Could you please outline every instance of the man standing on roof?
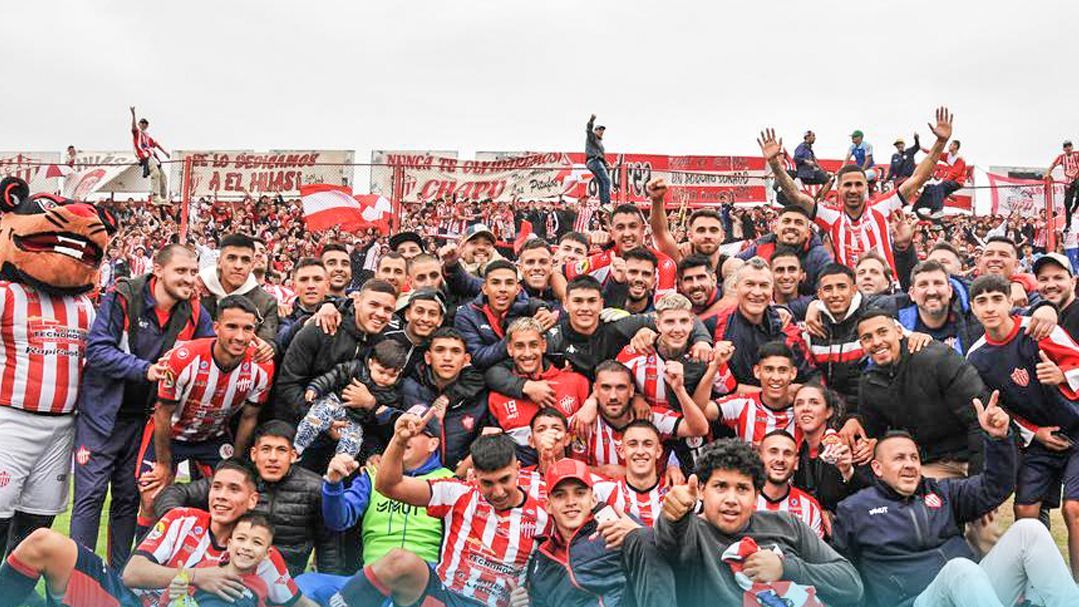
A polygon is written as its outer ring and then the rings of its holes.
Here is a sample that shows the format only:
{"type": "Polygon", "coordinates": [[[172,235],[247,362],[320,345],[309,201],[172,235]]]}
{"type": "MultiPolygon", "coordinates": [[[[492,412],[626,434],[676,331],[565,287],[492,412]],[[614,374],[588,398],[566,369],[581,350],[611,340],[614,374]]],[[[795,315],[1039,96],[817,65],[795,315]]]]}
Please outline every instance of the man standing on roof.
{"type": "Polygon", "coordinates": [[[135,107],[131,105],[131,129],[135,154],[143,170],[142,174],[143,178],[149,177],[151,181],[151,202],[157,205],[168,204],[167,184],[157,152],[158,150],[170,159],[169,153],[147,133],[149,123],[146,118],[141,118],[136,123],[135,107]]]}
{"type": "Polygon", "coordinates": [[[585,149],[586,165],[596,178],[601,206],[609,206],[611,182],[608,171],[609,165],[605,155],[605,149],[602,141],[605,131],[605,126],[594,126],[596,115],[592,114],[587,124],[585,149]]]}

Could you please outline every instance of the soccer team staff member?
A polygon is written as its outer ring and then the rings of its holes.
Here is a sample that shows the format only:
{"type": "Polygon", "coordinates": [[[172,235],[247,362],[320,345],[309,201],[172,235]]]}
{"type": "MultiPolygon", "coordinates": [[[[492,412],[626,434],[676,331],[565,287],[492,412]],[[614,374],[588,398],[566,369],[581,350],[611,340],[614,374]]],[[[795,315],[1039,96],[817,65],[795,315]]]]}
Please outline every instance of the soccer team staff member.
{"type": "Polygon", "coordinates": [[[412,437],[423,429],[437,409],[431,408],[423,418],[408,413],[397,419],[394,436],[384,454],[375,485],[376,490],[389,498],[427,509],[428,515],[443,518],[445,531],[439,563],[433,566],[407,550],[395,548],[352,578],[330,603],[358,607],[380,605],[388,597],[398,605],[422,604],[426,607],[484,605],[495,607],[526,605],[522,598],[526,565],[547,525],[548,516],[542,505],[519,486],[519,464],[515,457],[515,443],[507,434],[482,435],[472,444],[471,453],[475,482],[468,483],[453,479],[423,480],[403,475],[403,455],[412,437]]]}
{"type": "Polygon", "coordinates": [[[109,564],[119,569],[127,561],[134,538],[139,496],[135,480],[136,462],[141,437],[156,394],[156,382],[165,376],[165,367],[157,360],[176,343],[214,335],[209,313],[193,298],[198,267],[194,253],[180,244],[170,244],[155,254],[152,274],[118,281],[115,291],[104,295],[88,338],[87,361],[81,381],[75,436],[74,497],[70,532],[73,539],[92,550],[96,548],[103,504],[111,484],[111,504],[109,514],[109,564]]]}
{"type": "Polygon", "coordinates": [[[218,303],[214,327],[217,337],[190,341],[175,349],[164,361],[164,376],[159,383],[158,400],[153,416],[144,433],[139,457],[138,481],[142,498],[140,525],[145,526],[150,520],[153,500],[161,489],[172,482],[176,465],[185,460],[194,463],[204,476],[220,461],[248,448],[257,422],[259,409],[267,400],[273,375],[273,362],[258,363],[254,345],[258,314],[254,305],[243,296],[227,296],[218,303]],[[242,406],[243,410],[234,441],[229,432],[229,420],[242,406]]]}
{"type": "MultiPolygon", "coordinates": [[[[17,546],[0,568],[0,607],[18,607],[43,577],[50,595],[60,598],[61,604],[73,607],[87,606],[152,607],[161,603],[166,590],[181,571],[188,570],[191,585],[200,590],[214,594],[229,602],[241,597],[246,590],[238,575],[218,566],[227,556],[226,547],[239,519],[256,505],[258,497],[254,472],[233,459],[219,462],[214,472],[209,496],[210,512],[185,507],[170,511],[139,546],[121,574],[105,565],[91,550],[53,530],[39,529],[17,546]]],[[[256,574],[266,586],[268,600],[274,604],[295,607],[314,607],[313,603],[302,597],[276,549],[271,549],[268,558],[259,564],[256,574]]]]}

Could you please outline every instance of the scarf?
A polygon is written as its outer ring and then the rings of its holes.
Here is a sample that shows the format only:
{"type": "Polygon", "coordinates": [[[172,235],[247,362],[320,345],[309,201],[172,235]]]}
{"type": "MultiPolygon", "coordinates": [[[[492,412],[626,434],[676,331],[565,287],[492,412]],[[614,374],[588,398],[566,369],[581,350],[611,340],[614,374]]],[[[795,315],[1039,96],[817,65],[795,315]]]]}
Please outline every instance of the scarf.
{"type": "MultiPolygon", "coordinates": [[[[742,571],[744,560],[761,549],[751,537],[744,537],[727,548],[720,559],[730,567],[738,584],[744,591],[742,607],[825,607],[815,596],[815,588],[781,580],[770,583],[759,583],[751,581],[742,571]]],[[[778,546],[773,546],[772,551],[782,557],[782,553],[778,546]]]]}

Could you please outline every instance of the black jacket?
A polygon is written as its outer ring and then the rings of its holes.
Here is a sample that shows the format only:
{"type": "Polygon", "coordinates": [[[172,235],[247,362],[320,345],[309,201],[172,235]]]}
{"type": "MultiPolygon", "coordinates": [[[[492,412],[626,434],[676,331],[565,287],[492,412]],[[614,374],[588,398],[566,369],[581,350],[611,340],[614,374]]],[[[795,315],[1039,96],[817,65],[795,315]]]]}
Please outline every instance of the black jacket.
{"type": "Polygon", "coordinates": [[[952,459],[969,462],[972,474],[981,469],[982,432],[972,402],[975,397],[986,399],[988,392],[976,369],[950,347],[934,340],[918,353],[910,354],[906,338],[900,340],[900,361],[885,367],[870,365],[861,379],[858,412],[865,430],[870,437],[879,437],[892,429],[909,431],[924,453],[923,461],[929,463],[944,459],[952,459]]]}
{"type": "Polygon", "coordinates": [[[973,554],[964,537],[964,524],[978,519],[1004,502],[1014,489],[1017,458],[1015,443],[1011,436],[997,440],[984,435],[985,473],[962,479],[935,480],[924,477],[912,497],[904,497],[880,481],[839,503],[833,529],[833,545],[857,566],[865,583],[868,607],[909,606],[935,577],[942,567],[953,558],[974,559],[973,554]]]}
{"type": "Polygon", "coordinates": [[[873,475],[867,466],[855,466],[851,479],[845,482],[836,466],[826,462],[819,457],[810,457],[808,442],[803,441],[798,454],[798,464],[791,482],[794,486],[811,494],[820,504],[823,509],[834,513],[839,502],[856,492],[871,485],[873,481],[873,475]]]}
{"type": "Polygon", "coordinates": [[[277,408],[289,422],[297,423],[306,411],[307,406],[303,398],[304,392],[311,380],[330,371],[336,364],[362,358],[377,339],[362,332],[356,325],[354,313],[350,308],[343,311],[340,325],[334,335],[328,335],[315,325],[304,326],[296,335],[285,354],[277,379],[277,408]]]}
{"type": "MultiPolygon", "coordinates": [[[[277,300],[259,285],[242,295],[251,301],[258,310],[261,320],[256,331],[257,336],[276,348],[276,340],[279,323],[277,300]]],[[[200,298],[200,304],[205,308],[213,319],[216,315],[216,310],[218,299],[214,295],[200,298]]]]}
{"type": "MultiPolygon", "coordinates": [[[[440,443],[440,457],[445,466],[453,471],[469,454],[469,449],[473,441],[482,434],[484,428],[498,425],[487,409],[487,394],[483,374],[470,365],[463,368],[457,380],[442,390],[437,387],[431,370],[425,363],[417,365],[415,376],[406,378],[402,384],[403,404],[405,409],[417,404],[429,405],[439,396],[445,394],[449,402],[442,424],[442,435],[440,443]]],[[[393,428],[397,416],[392,414],[390,420],[383,423],[383,427],[393,428]]]]}
{"type": "MultiPolygon", "coordinates": [[[[258,484],[259,500],[253,511],[265,515],[274,527],[273,545],[280,551],[292,576],[303,573],[314,548],[318,572],[346,574],[338,534],[329,530],[323,522],[321,511],[321,476],[293,464],[286,476],[278,483],[267,483],[260,479],[258,484]]],[[[173,508],[190,507],[208,510],[210,479],[202,479],[191,483],[173,484],[163,489],[154,502],[154,517],[159,518],[173,508]]]]}
{"type": "Polygon", "coordinates": [[[568,550],[561,546],[560,538],[552,538],[543,542],[534,553],[528,568],[529,593],[533,607],[592,607],[599,606],[614,607],[632,604],[633,592],[626,592],[627,581],[622,562],[622,551],[609,549],[605,545],[604,539],[596,534],[597,522],[591,518],[571,538],[568,550]]]}

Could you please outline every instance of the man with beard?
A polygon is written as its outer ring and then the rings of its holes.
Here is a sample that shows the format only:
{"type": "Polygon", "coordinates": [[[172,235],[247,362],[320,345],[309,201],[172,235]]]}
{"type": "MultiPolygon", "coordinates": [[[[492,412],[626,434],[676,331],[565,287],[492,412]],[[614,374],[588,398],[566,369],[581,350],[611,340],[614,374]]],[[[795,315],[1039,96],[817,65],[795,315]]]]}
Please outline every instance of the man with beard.
{"type": "MultiPolygon", "coordinates": [[[[600,283],[592,276],[581,276],[569,282],[564,303],[564,311],[547,334],[547,357],[558,367],[570,366],[576,371],[590,378],[600,362],[613,359],[627,344],[635,343],[643,350],[648,350],[655,338],[654,318],[651,314],[633,315],[610,322],[603,322],[600,316],[603,306],[600,283]]],[[[690,354],[694,359],[709,360],[712,354],[711,337],[701,322],[695,320],[690,339],[690,354]]],[[[492,388],[509,395],[518,396],[511,386],[492,384],[492,388]]]]}
{"type": "Polygon", "coordinates": [[[930,126],[936,140],[924,159],[919,163],[912,176],[896,188],[871,200],[867,199],[868,183],[866,171],[862,166],[846,165],[837,172],[837,188],[843,208],[838,210],[820,204],[812,197],[801,191],[787,173],[782,163],[782,144],[771,129],[762,132],[758,141],[765,159],[770,165],[774,177],[788,200],[804,209],[830,237],[834,250],[836,261],[850,267],[858,263],[862,256],[871,251],[878,251],[895,273],[896,268],[888,219],[896,210],[901,210],[933,175],[936,165],[953,130],[953,116],[943,107],[936,111],[936,124],[930,126]]]}
{"type": "Polygon", "coordinates": [[[328,243],[322,247],[320,259],[327,273],[328,283],[328,296],[340,300],[346,296],[346,291],[352,283],[353,274],[349,254],[346,247],[339,243],[328,243]]]}
{"type": "Polygon", "coordinates": [[[662,514],[656,521],[655,531],[657,547],[667,558],[676,574],[679,604],[694,607],[750,604],[758,599],[744,590],[737,580],[731,566],[721,556],[735,551],[742,558],[736,563],[742,574],[752,582],[768,585],[784,580],[815,588],[817,596],[828,604],[859,604],[864,588],[857,571],[846,559],[826,544],[791,513],[758,511],[755,505],[765,482],[765,472],[754,447],[734,439],[721,439],[706,447],[698,463],[698,473],[690,477],[687,484],[673,487],[663,501],[662,514]],[[702,514],[696,515],[699,504],[702,514]]]}
{"type": "Polygon", "coordinates": [[[374,278],[385,281],[393,285],[398,294],[402,293],[406,286],[407,268],[407,262],[404,257],[394,251],[389,251],[381,256],[376,267],[374,278]]]}
{"type": "Polygon", "coordinates": [[[798,443],[790,433],[782,429],[769,431],[757,447],[765,472],[766,481],[758,497],[756,508],[760,511],[788,512],[800,519],[822,539],[825,535],[824,515],[821,506],[811,495],[792,485],[791,480],[798,467],[798,443]]]}
{"type": "Polygon", "coordinates": [[[511,359],[509,363],[515,386],[520,385],[527,398],[512,397],[493,390],[488,394],[488,409],[504,432],[513,437],[518,447],[518,457],[526,466],[537,462],[536,451],[530,447],[530,421],[542,406],[549,406],[555,408],[568,418],[577,412],[589,395],[590,389],[588,381],[585,377],[570,370],[561,369],[547,363],[544,358],[547,343],[542,325],[534,318],[523,317],[512,322],[506,332],[507,347],[511,359]]]}
{"type": "Polygon", "coordinates": [[[967,286],[957,279],[950,277],[944,266],[934,261],[928,260],[919,264],[913,269],[910,295],[913,305],[900,308],[897,313],[898,320],[908,330],[926,333],[956,350],[962,356],[981,337],[983,330],[971,311],[967,286]]]}
{"type": "Polygon", "coordinates": [[[815,374],[807,358],[808,350],[797,326],[782,319],[776,306],[771,305],[774,286],[771,270],[763,259],[756,257],[749,260],[733,274],[732,278],[736,299],[735,305],[725,307],[716,318],[715,341],[730,341],[734,347],[734,353],[729,362],[729,368],[738,384],[738,392],[756,391],[760,385],[753,369],[758,362],[757,351],[765,344],[777,340],[786,343],[791,350],[797,376],[797,383],[803,383],[815,374]]]}
{"type": "Polygon", "coordinates": [[[1079,305],[1075,305],[1076,299],[1076,280],[1073,274],[1072,267],[1068,259],[1062,255],[1055,253],[1050,253],[1039,258],[1033,265],[1033,270],[1038,282],[1038,291],[1041,297],[1055,306],[1059,313],[1061,327],[1075,340],[1079,340],[1079,305]]]}
{"type": "Polygon", "coordinates": [[[518,298],[520,287],[516,265],[504,259],[497,259],[484,266],[484,280],[481,292],[472,302],[459,308],[454,319],[454,326],[465,338],[473,364],[478,370],[483,371],[508,357],[505,329],[511,321],[522,316],[533,316],[548,328],[554,323],[554,316],[541,300],[518,298]]]}
{"type": "MultiPolygon", "coordinates": [[[[633,204],[625,203],[615,207],[611,214],[608,235],[610,242],[610,248],[602,253],[592,256],[576,265],[565,267],[565,276],[570,280],[585,274],[591,275],[602,283],[606,283],[610,277],[614,260],[632,249],[645,246],[645,222],[640,210],[633,204]]],[[[671,257],[652,247],[647,247],[658,259],[655,294],[656,298],[675,289],[676,264],[671,257]]]]}
{"type": "Polygon", "coordinates": [[[1018,272],[1019,254],[1018,248],[1013,240],[1002,236],[994,236],[987,240],[983,250],[977,261],[977,276],[983,276],[989,274],[999,275],[1010,281],[1012,292],[1011,298],[1013,306],[1020,307],[1038,303],[1040,297],[1037,292],[1037,281],[1031,275],[1018,272]]]}
{"type": "Polygon", "coordinates": [[[668,188],[665,179],[657,178],[646,183],[646,190],[651,200],[650,222],[657,247],[673,260],[677,262],[690,255],[700,255],[708,258],[715,273],[720,274],[727,256],[721,252],[720,247],[724,240],[724,234],[722,218],[716,211],[709,209],[698,209],[689,215],[687,234],[689,248],[688,252],[683,251],[683,247],[676,241],[670,231],[665,204],[665,198],[668,188]]]}
{"type": "Polygon", "coordinates": [[[77,407],[75,438],[74,497],[70,535],[83,545],[95,550],[103,503],[111,484],[112,504],[109,515],[110,538],[108,560],[113,567],[120,568],[127,560],[135,533],[138,498],[135,474],[139,443],[151,410],[157,381],[164,377],[165,367],[158,359],[177,343],[214,335],[212,322],[206,310],[193,298],[198,267],[194,253],[180,245],[174,244],[162,248],[155,256],[152,274],[119,281],[115,291],[104,295],[89,336],[77,407]]]}
{"type": "Polygon", "coordinates": [[[303,258],[294,267],[292,275],[292,287],[297,296],[291,314],[281,320],[275,341],[277,352],[283,356],[292,340],[307,320],[315,314],[326,298],[328,286],[327,273],[322,263],[317,258],[303,258]]]}
{"type": "Polygon", "coordinates": [[[804,320],[808,305],[812,300],[812,296],[800,295],[800,288],[807,277],[797,253],[784,247],[774,251],[768,261],[774,278],[773,301],[776,305],[784,306],[794,317],[798,321],[804,320]]]}
{"type": "Polygon", "coordinates": [[[395,315],[382,333],[382,338],[396,341],[402,345],[407,353],[406,361],[400,372],[402,378],[412,374],[427,348],[429,338],[443,323],[445,311],[442,295],[438,291],[429,289],[412,290],[407,296],[407,305],[403,312],[403,320],[395,315]]]}
{"type": "MultiPolygon", "coordinates": [[[[629,369],[617,361],[606,360],[596,367],[596,378],[594,384],[594,395],[598,402],[599,414],[596,418],[587,437],[576,435],[571,445],[571,457],[585,462],[598,473],[613,478],[624,477],[625,453],[619,448],[624,438],[623,432],[634,417],[632,399],[635,393],[635,384],[629,369]]],[[[708,431],[708,423],[704,413],[686,390],[681,364],[670,363],[666,366],[664,378],[680,405],[681,412],[652,410],[647,418],[659,431],[663,440],[704,436],[708,431]]]]}
{"type": "MultiPolygon", "coordinates": [[[[281,552],[291,575],[297,576],[304,572],[314,550],[318,571],[328,573],[343,573],[343,564],[340,554],[339,538],[329,530],[323,520],[320,488],[321,480],[318,474],[295,465],[298,457],[293,446],[296,430],[289,424],[278,419],[259,426],[248,455],[258,476],[259,500],[251,511],[265,515],[274,528],[273,545],[281,552]]],[[[186,483],[175,483],[163,489],[153,503],[154,516],[159,519],[175,508],[188,508],[209,509],[209,498],[212,482],[209,477],[186,483]]]]}
{"type": "Polygon", "coordinates": [[[610,278],[604,288],[604,306],[618,308],[634,314],[649,312],[654,309],[653,300],[656,272],[658,261],[655,255],[642,246],[625,252],[620,262],[616,261],[610,278]]]}
{"type": "Polygon", "coordinates": [[[677,266],[678,291],[689,299],[692,304],[693,313],[701,319],[710,334],[714,334],[716,318],[723,308],[722,298],[717,279],[717,275],[712,263],[708,257],[694,254],[684,257],[677,266]]]}
{"type": "MultiPolygon", "coordinates": [[[[340,325],[334,333],[330,334],[316,324],[307,324],[296,335],[285,354],[277,382],[277,404],[279,415],[292,423],[296,423],[305,415],[308,404],[304,398],[304,391],[313,379],[328,372],[337,364],[363,357],[393,316],[396,302],[396,289],[384,281],[371,279],[359,290],[356,305],[345,308],[340,325]]],[[[301,465],[316,472],[323,471],[333,453],[332,443],[321,439],[306,450],[301,465]]],[[[342,393],[343,402],[373,402],[373,397],[366,387],[355,382],[342,393]]]]}
{"type": "Polygon", "coordinates": [[[468,226],[460,242],[460,263],[465,271],[473,276],[480,277],[484,275],[483,269],[488,262],[502,258],[495,249],[496,238],[493,232],[483,223],[476,223],[468,226]]]}
{"type": "Polygon", "coordinates": [[[198,273],[198,279],[207,295],[200,298],[200,302],[207,310],[211,317],[215,316],[217,302],[229,295],[242,295],[254,304],[258,312],[258,326],[257,339],[258,357],[260,361],[272,360],[274,354],[273,347],[278,328],[277,301],[258,284],[252,273],[255,245],[251,238],[242,234],[232,234],[220,239],[220,255],[215,266],[205,268],[198,273]]]}
{"type": "Polygon", "coordinates": [[[489,427],[497,427],[488,412],[483,375],[471,365],[464,338],[456,329],[443,327],[431,334],[428,350],[424,354],[424,363],[417,366],[413,377],[406,377],[402,385],[403,406],[410,407],[417,404],[434,405],[438,414],[436,418],[441,428],[440,456],[443,464],[464,479],[471,464],[468,457],[469,445],[489,427]]]}
{"type": "Polygon", "coordinates": [[[746,260],[756,256],[769,260],[777,250],[783,249],[792,251],[796,253],[805,276],[798,286],[798,294],[811,295],[815,292],[817,279],[821,269],[827,264],[832,262],[832,255],[811,227],[812,220],[803,208],[796,206],[786,206],[780,213],[774,230],[759,239],[748,248],[738,253],[737,257],[746,260]]]}

